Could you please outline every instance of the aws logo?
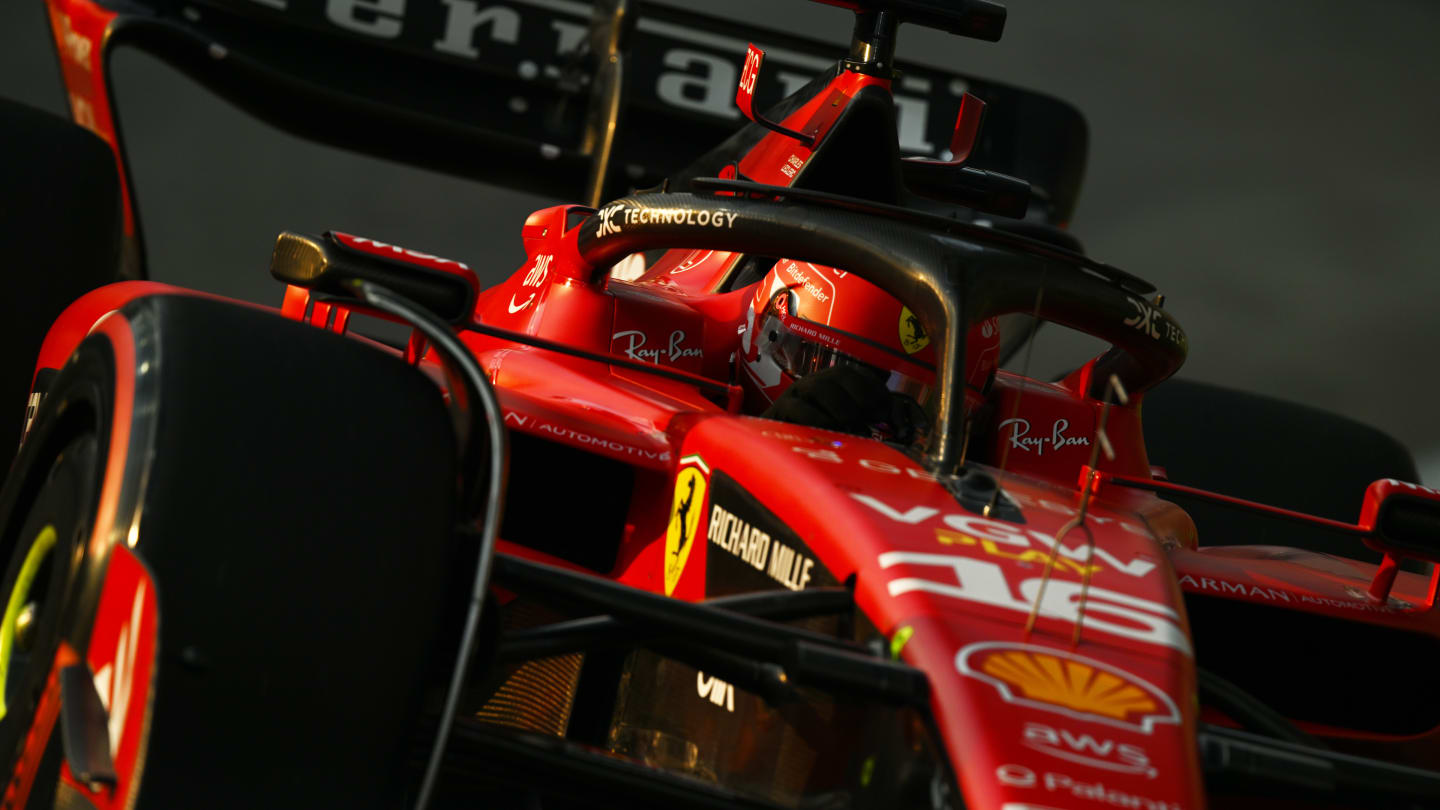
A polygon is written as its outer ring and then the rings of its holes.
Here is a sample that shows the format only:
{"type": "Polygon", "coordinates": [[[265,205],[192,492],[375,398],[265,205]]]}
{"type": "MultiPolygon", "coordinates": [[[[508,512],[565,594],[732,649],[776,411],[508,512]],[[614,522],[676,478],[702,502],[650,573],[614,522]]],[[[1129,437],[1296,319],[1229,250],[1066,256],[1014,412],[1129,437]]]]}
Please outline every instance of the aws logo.
{"type": "Polygon", "coordinates": [[[664,553],[664,580],[666,596],[672,595],[678,583],[693,548],[705,509],[710,470],[699,455],[690,455],[681,458],[676,478],[664,553]]]}
{"type": "Polygon", "coordinates": [[[1103,734],[1076,733],[1068,729],[1028,721],[1024,726],[1023,741],[1026,746],[1049,755],[1072,762],[1114,772],[1140,775],[1153,779],[1157,773],[1143,747],[1134,744],[1118,742],[1103,734]]]}

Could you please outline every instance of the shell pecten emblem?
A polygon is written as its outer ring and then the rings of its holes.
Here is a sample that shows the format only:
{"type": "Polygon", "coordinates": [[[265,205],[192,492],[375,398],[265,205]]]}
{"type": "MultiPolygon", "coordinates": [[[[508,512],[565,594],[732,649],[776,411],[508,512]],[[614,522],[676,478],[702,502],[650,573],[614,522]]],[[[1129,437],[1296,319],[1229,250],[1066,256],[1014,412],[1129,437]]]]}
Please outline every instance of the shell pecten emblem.
{"type": "Polygon", "coordinates": [[[666,596],[673,595],[694,546],[705,508],[710,470],[698,454],[681,457],[676,478],[664,552],[664,583],[666,596]]]}
{"type": "Polygon", "coordinates": [[[1156,724],[1178,724],[1181,718],[1175,703],[1164,691],[1135,675],[1105,663],[1059,649],[1027,644],[988,642],[967,646],[956,655],[956,666],[961,673],[994,686],[1006,702],[1059,713],[1077,719],[1150,733],[1156,724]]]}

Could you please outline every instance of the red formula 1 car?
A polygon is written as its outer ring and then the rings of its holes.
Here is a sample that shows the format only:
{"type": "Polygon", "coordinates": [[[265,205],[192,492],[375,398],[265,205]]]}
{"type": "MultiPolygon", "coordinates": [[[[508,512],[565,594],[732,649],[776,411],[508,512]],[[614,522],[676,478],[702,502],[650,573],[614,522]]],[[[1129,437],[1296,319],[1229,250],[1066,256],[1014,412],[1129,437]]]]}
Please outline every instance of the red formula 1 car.
{"type": "Polygon", "coordinates": [[[1440,806],[1440,705],[1425,673],[1440,637],[1425,561],[1440,558],[1440,493],[1417,485],[1409,453],[1378,432],[1314,410],[1169,378],[1185,359],[1186,335],[1147,281],[1088,258],[1065,230],[1084,162],[1084,123],[1067,104],[1003,85],[919,68],[898,82],[892,60],[900,22],[998,40],[1005,10],[990,0],[851,0],[856,35],[847,58],[831,63],[816,44],[687,13],[619,2],[514,4],[209,0],[194,8],[147,0],[48,0],[75,116],[105,140],[8,106],[6,132],[27,142],[36,195],[4,228],[69,216],[76,240],[43,246],[53,272],[6,322],[26,367],[9,392],[30,406],[0,500],[5,606],[0,632],[0,750],[7,759],[6,806],[411,806],[1090,809],[1440,806]],[[280,235],[269,268],[286,287],[279,312],[145,281],[101,282],[144,266],[107,84],[105,54],[125,43],[157,53],[253,111],[308,136],[433,167],[569,192],[587,202],[535,211],[524,224],[525,264],[489,290],[464,263],[347,234],[280,235]],[[888,411],[857,434],[826,429],[790,406],[828,380],[878,370],[888,411]],[[1103,339],[1111,348],[1054,382],[1012,369],[1043,321],[1103,339]],[[1241,421],[1279,446],[1324,432],[1334,464],[1297,470],[1286,453],[1229,440],[1241,421]],[[483,107],[522,81],[540,101],[520,124],[497,128],[483,107]],[[409,326],[409,341],[393,347],[351,331],[366,316],[409,326]],[[462,69],[490,76],[478,101],[452,75],[462,69]],[[729,135],[732,97],[751,123],[729,135]],[[599,204],[621,188],[654,180],[656,187],[599,204]],[[496,68],[507,52],[540,60],[496,68]],[[693,162],[686,149],[722,141],[693,162]]]}

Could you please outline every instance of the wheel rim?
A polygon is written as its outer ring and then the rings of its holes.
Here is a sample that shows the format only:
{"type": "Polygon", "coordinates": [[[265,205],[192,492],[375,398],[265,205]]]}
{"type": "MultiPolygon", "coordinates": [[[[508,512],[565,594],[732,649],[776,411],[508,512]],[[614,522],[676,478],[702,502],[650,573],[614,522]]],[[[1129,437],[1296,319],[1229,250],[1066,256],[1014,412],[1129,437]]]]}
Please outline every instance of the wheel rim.
{"type": "MultiPolygon", "coordinates": [[[[10,678],[11,665],[18,634],[17,625],[26,606],[32,604],[29,597],[37,576],[45,562],[49,559],[57,541],[58,533],[52,524],[47,523],[31,543],[9,597],[0,629],[0,721],[8,714],[7,694],[9,685],[14,681],[10,678]]],[[[38,615],[30,619],[31,626],[40,619],[38,615]]],[[[27,662],[19,662],[23,667],[27,662]]]]}

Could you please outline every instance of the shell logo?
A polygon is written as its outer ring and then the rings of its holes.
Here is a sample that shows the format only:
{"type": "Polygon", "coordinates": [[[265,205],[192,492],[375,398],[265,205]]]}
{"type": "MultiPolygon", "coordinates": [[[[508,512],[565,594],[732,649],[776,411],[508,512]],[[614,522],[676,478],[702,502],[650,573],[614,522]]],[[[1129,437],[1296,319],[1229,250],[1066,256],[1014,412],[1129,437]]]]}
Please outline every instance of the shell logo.
{"type": "Polygon", "coordinates": [[[956,666],[961,673],[994,686],[1006,702],[1059,713],[1075,718],[1150,733],[1156,724],[1179,724],[1181,715],[1168,694],[1141,678],[1105,663],[1057,649],[1035,645],[1000,642],[987,642],[967,646],[956,655],[956,666]]]}

